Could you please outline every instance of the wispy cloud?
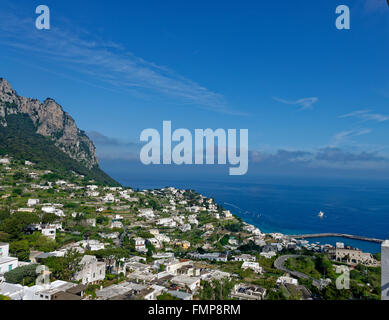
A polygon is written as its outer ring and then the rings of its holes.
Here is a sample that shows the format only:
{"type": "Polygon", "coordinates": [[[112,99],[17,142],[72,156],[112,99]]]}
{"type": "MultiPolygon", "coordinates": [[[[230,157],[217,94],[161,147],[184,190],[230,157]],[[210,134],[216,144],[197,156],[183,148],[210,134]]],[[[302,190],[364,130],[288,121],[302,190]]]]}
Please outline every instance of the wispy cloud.
{"type": "Polygon", "coordinates": [[[367,121],[384,122],[389,120],[389,116],[371,112],[370,110],[359,110],[346,114],[342,115],[338,118],[355,118],[359,119],[363,121],[367,121]]]}
{"type": "Polygon", "coordinates": [[[284,104],[295,105],[300,106],[300,110],[312,109],[314,104],[319,100],[317,97],[312,97],[304,98],[293,101],[291,101],[275,97],[273,97],[274,100],[284,104]]]}
{"type": "Polygon", "coordinates": [[[93,78],[95,82],[105,83],[106,86],[149,94],[161,94],[174,99],[181,104],[199,107],[223,113],[238,115],[244,114],[230,107],[223,95],[217,93],[189,79],[178,74],[168,68],[143,59],[123,49],[122,45],[101,39],[83,30],[77,29],[70,24],[60,28],[54,25],[50,31],[39,31],[34,28],[34,20],[22,18],[12,13],[0,12],[0,44],[28,54],[35,55],[42,59],[56,63],[67,69],[71,76],[76,72],[93,78]]]}
{"type": "Polygon", "coordinates": [[[331,146],[337,146],[345,142],[348,142],[351,138],[368,134],[372,132],[372,130],[370,129],[355,129],[353,130],[346,130],[336,133],[333,137],[331,146]]]}
{"type": "Polygon", "coordinates": [[[249,153],[250,157],[251,170],[258,168],[267,171],[272,170],[277,171],[287,170],[284,172],[305,172],[309,169],[340,169],[345,172],[345,170],[381,170],[386,175],[389,168],[389,158],[376,152],[368,152],[364,151],[358,152],[352,152],[342,148],[332,147],[327,147],[312,151],[294,150],[288,150],[282,149],[278,150],[274,153],[263,152],[259,151],[253,151],[249,153]]]}

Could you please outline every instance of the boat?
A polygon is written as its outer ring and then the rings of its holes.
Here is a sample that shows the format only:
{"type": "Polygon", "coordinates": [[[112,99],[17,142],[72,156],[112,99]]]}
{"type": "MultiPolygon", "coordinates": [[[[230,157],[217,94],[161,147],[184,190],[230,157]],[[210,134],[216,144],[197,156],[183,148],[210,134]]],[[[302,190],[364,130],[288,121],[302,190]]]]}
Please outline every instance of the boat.
{"type": "Polygon", "coordinates": [[[318,217],[322,218],[324,216],[324,212],[320,211],[318,215],[318,217]]]}

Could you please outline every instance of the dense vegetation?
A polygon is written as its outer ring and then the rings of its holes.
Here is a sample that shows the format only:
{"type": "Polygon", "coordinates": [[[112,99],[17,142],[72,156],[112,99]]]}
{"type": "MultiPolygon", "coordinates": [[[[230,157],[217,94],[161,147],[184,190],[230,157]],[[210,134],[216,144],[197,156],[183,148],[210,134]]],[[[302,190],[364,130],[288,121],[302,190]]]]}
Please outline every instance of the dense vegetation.
{"type": "Polygon", "coordinates": [[[6,273],[5,273],[4,277],[8,283],[17,284],[27,285],[34,284],[37,276],[37,272],[36,272],[38,265],[36,264],[32,264],[20,267],[19,267],[6,273]]]}
{"type": "Polygon", "coordinates": [[[88,179],[94,179],[97,183],[112,185],[117,185],[119,184],[105,173],[97,166],[90,170],[75,160],[71,158],[61,150],[55,146],[54,142],[48,138],[36,133],[36,129],[32,121],[27,115],[16,114],[6,116],[7,127],[0,126],[0,155],[4,155],[8,154],[16,159],[21,159],[30,161],[36,164],[36,168],[41,168],[53,171],[65,177],[68,175],[69,171],[73,171],[84,176],[88,179]]]}

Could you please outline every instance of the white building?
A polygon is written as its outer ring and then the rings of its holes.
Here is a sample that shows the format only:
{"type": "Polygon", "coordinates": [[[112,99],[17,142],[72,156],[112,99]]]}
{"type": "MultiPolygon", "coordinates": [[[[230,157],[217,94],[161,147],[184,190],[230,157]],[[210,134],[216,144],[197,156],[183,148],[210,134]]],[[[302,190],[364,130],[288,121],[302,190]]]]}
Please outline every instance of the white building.
{"type": "Polygon", "coordinates": [[[104,262],[99,262],[95,256],[85,255],[82,259],[80,263],[82,265],[82,269],[74,275],[74,280],[77,281],[81,280],[82,284],[96,283],[105,279],[105,275],[106,265],[104,262]]]}
{"type": "Polygon", "coordinates": [[[134,238],[135,243],[135,247],[136,251],[141,252],[147,251],[145,244],[145,239],[138,237],[139,238],[134,238]]]}
{"type": "Polygon", "coordinates": [[[180,226],[179,229],[181,232],[186,232],[191,230],[191,225],[189,224],[184,224],[180,226]]]}
{"type": "Polygon", "coordinates": [[[30,207],[34,206],[38,204],[39,204],[39,199],[29,199],[27,203],[27,206],[30,207]]]}
{"type": "Polygon", "coordinates": [[[115,202],[115,199],[113,194],[106,194],[102,199],[103,202],[107,203],[111,203],[115,202]]]}
{"type": "Polygon", "coordinates": [[[101,194],[97,191],[87,191],[86,194],[88,197],[97,197],[101,194]]]}
{"type": "Polygon", "coordinates": [[[113,239],[113,240],[118,238],[119,236],[119,232],[105,233],[100,232],[99,235],[101,237],[105,239],[113,239]]]}
{"type": "Polygon", "coordinates": [[[118,214],[117,214],[112,217],[112,221],[121,221],[125,218],[124,217],[118,214]]]}
{"type": "Polygon", "coordinates": [[[123,228],[123,223],[119,221],[112,221],[110,228],[113,229],[119,229],[123,228]]]}
{"type": "Polygon", "coordinates": [[[298,280],[289,276],[282,276],[278,278],[276,283],[279,285],[282,284],[287,284],[298,285],[298,280]]]}
{"type": "Polygon", "coordinates": [[[18,267],[18,258],[12,257],[9,256],[9,244],[7,243],[0,243],[0,274],[3,274],[14,269],[18,267]]]}
{"type": "Polygon", "coordinates": [[[58,180],[57,182],[56,180],[56,185],[64,186],[67,185],[67,182],[63,180],[58,180]]]}
{"type": "Polygon", "coordinates": [[[223,212],[225,219],[232,219],[233,217],[233,216],[229,210],[227,210],[223,211],[223,212]]]}
{"type": "Polygon", "coordinates": [[[171,218],[162,218],[158,220],[156,224],[159,225],[161,225],[167,227],[176,227],[177,223],[171,218]]]}
{"type": "Polygon", "coordinates": [[[150,234],[155,235],[153,236],[159,235],[159,230],[157,229],[150,229],[149,232],[150,234]]]}
{"type": "Polygon", "coordinates": [[[242,254],[238,256],[234,256],[233,259],[235,261],[250,262],[254,262],[256,261],[256,257],[248,254],[242,254]]]}
{"type": "Polygon", "coordinates": [[[159,240],[155,238],[150,238],[146,240],[153,245],[156,249],[161,249],[162,247],[162,246],[159,240]]]}
{"type": "Polygon", "coordinates": [[[78,285],[73,283],[60,280],[56,280],[48,284],[42,285],[36,285],[29,287],[18,284],[12,284],[4,282],[0,284],[0,294],[4,295],[11,298],[13,300],[40,300],[47,301],[52,300],[57,293],[66,291],[78,285]]]}
{"type": "Polygon", "coordinates": [[[192,291],[190,292],[195,292],[199,287],[200,289],[200,278],[198,277],[191,277],[183,275],[179,276],[177,276],[171,279],[172,284],[176,284],[184,288],[188,288],[192,291]]]}
{"type": "Polygon", "coordinates": [[[259,274],[262,274],[263,272],[263,268],[259,266],[259,263],[257,262],[244,261],[241,268],[244,269],[250,269],[259,274]]]}
{"type": "Polygon", "coordinates": [[[56,227],[54,226],[47,226],[43,228],[42,227],[41,234],[53,240],[55,240],[56,236],[56,227]]]}
{"type": "Polygon", "coordinates": [[[10,160],[6,158],[1,158],[0,160],[0,164],[7,165],[11,164],[10,163],[10,160]]]}
{"type": "Polygon", "coordinates": [[[172,259],[164,263],[166,272],[173,275],[177,275],[177,270],[185,266],[192,265],[193,263],[193,262],[189,260],[184,260],[172,259]]]}
{"type": "Polygon", "coordinates": [[[149,208],[145,208],[143,209],[139,209],[139,215],[137,216],[142,217],[144,217],[148,219],[153,219],[155,216],[153,209],[149,208]]]}
{"type": "Polygon", "coordinates": [[[356,265],[360,263],[361,264],[369,266],[376,266],[378,265],[377,261],[373,256],[371,253],[366,252],[362,252],[362,251],[358,249],[344,248],[332,248],[327,251],[330,253],[332,259],[339,262],[344,262],[350,265],[356,265]]]}
{"type": "Polygon", "coordinates": [[[154,236],[156,237],[155,238],[162,243],[164,242],[168,243],[172,240],[169,237],[164,234],[158,234],[154,236]]]}
{"type": "Polygon", "coordinates": [[[152,291],[148,293],[142,298],[145,300],[155,300],[158,298],[156,297],[160,295],[164,292],[168,290],[165,287],[157,285],[153,285],[149,287],[149,291],[152,291]]]}
{"type": "Polygon", "coordinates": [[[61,217],[65,217],[65,215],[63,211],[63,210],[55,208],[54,206],[44,206],[43,208],[42,206],[42,211],[46,213],[53,213],[58,216],[61,217]]]}
{"type": "Polygon", "coordinates": [[[263,300],[265,297],[266,293],[266,289],[263,288],[255,285],[249,284],[251,285],[244,284],[240,283],[242,284],[236,284],[233,289],[230,296],[239,300],[263,300]]]}
{"type": "Polygon", "coordinates": [[[104,249],[105,247],[104,243],[99,242],[101,241],[95,240],[83,240],[76,243],[76,244],[81,246],[81,247],[85,248],[90,251],[96,251],[104,249]]]}
{"type": "Polygon", "coordinates": [[[389,240],[386,240],[382,243],[381,248],[381,299],[384,300],[389,300],[389,240]]]}
{"type": "Polygon", "coordinates": [[[336,248],[340,249],[344,249],[344,247],[345,247],[343,242],[336,242],[336,248]]]}

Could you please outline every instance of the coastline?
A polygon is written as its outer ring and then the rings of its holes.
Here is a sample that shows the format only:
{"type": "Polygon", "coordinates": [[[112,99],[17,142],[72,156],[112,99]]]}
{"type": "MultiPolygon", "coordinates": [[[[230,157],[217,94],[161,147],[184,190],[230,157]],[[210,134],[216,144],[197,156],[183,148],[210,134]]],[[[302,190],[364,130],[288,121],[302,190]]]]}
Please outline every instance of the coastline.
{"type": "Polygon", "coordinates": [[[329,244],[335,246],[336,242],[344,242],[345,244],[373,254],[380,252],[380,243],[375,241],[369,241],[369,239],[384,240],[373,237],[360,234],[355,234],[345,233],[346,237],[341,236],[343,233],[339,232],[332,232],[328,230],[323,230],[323,232],[317,232],[308,229],[304,230],[288,229],[259,221],[261,214],[256,214],[251,211],[246,210],[233,203],[227,202],[210,190],[204,190],[204,188],[199,187],[198,183],[189,183],[175,182],[171,181],[146,183],[143,181],[140,183],[136,183],[136,181],[128,182],[122,184],[135,188],[144,189],[156,189],[165,187],[170,185],[180,189],[192,189],[199,193],[215,199],[218,204],[228,209],[245,222],[258,228],[263,232],[268,233],[280,233],[286,235],[295,235],[299,237],[309,234],[319,235],[316,237],[311,237],[307,240],[312,244],[319,244],[324,245],[329,244]]]}

